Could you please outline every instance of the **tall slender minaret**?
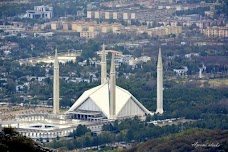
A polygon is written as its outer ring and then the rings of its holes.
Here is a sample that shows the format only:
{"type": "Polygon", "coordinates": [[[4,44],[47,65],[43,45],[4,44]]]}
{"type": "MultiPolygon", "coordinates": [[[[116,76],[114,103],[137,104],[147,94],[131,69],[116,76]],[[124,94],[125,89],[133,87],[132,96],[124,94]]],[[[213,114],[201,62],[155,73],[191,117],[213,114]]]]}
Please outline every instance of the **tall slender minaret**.
{"type": "Polygon", "coordinates": [[[104,84],[107,80],[107,76],[106,61],[106,56],[105,47],[104,43],[102,49],[101,64],[101,84],[104,84]]]}
{"type": "Polygon", "coordinates": [[[157,67],[157,106],[156,113],[163,114],[163,68],[162,59],[161,52],[161,48],[159,48],[158,60],[157,67]]]}
{"type": "Polygon", "coordinates": [[[115,53],[112,53],[111,67],[110,72],[110,119],[116,119],[116,79],[115,64],[114,60],[115,56],[115,53]]]}
{"type": "Polygon", "coordinates": [[[201,79],[203,77],[202,74],[203,68],[199,68],[199,78],[201,79]]]}
{"type": "Polygon", "coordinates": [[[55,54],[54,63],[54,67],[53,74],[54,72],[53,76],[54,74],[53,79],[53,114],[59,114],[59,65],[58,58],[57,49],[55,49],[55,54]]]}

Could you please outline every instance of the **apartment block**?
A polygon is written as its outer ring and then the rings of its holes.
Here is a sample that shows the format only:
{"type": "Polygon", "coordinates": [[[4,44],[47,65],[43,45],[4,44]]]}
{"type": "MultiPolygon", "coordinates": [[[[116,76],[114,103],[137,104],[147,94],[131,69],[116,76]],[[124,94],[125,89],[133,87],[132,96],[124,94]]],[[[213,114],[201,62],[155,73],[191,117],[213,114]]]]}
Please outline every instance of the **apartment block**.
{"type": "Polygon", "coordinates": [[[123,20],[136,19],[136,13],[134,12],[129,12],[117,11],[119,12],[115,11],[107,11],[101,10],[103,11],[96,11],[90,10],[88,11],[87,12],[87,18],[90,19],[106,19],[104,20],[112,19],[116,20],[118,19],[123,20]]]}
{"type": "Polygon", "coordinates": [[[214,37],[218,37],[223,38],[228,37],[228,26],[222,27],[215,26],[211,27],[207,27],[206,29],[202,29],[201,32],[202,33],[208,37],[212,38],[214,37]]]}
{"type": "Polygon", "coordinates": [[[90,39],[91,38],[95,38],[98,33],[96,32],[82,31],[81,33],[80,31],[80,36],[81,38],[85,38],[90,39]]]}

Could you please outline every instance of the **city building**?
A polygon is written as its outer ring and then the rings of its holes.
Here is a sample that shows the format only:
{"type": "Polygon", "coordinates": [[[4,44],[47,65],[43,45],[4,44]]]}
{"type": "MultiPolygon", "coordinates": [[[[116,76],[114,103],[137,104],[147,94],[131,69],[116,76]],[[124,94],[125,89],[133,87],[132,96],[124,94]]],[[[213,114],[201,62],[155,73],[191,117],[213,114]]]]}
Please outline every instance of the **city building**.
{"type": "Polygon", "coordinates": [[[62,24],[58,22],[51,22],[51,30],[58,30],[62,28],[62,24]]]}
{"type": "Polygon", "coordinates": [[[67,23],[68,22],[63,22],[62,25],[64,31],[71,30],[71,24],[67,23]]]}
{"type": "Polygon", "coordinates": [[[133,26],[135,25],[128,26],[124,26],[118,23],[114,23],[110,24],[106,22],[98,23],[91,21],[76,21],[74,22],[51,22],[51,29],[54,30],[62,30],[60,29],[67,30],[71,30],[77,32],[79,32],[80,36],[80,37],[89,38],[95,38],[98,34],[109,33],[109,32],[116,33],[128,33],[143,34],[147,34],[152,37],[155,36],[161,36],[173,34],[177,35],[181,33],[182,33],[182,28],[181,26],[171,25],[173,26],[168,25],[159,27],[152,28],[148,28],[145,26],[133,26]]]}
{"type": "Polygon", "coordinates": [[[228,37],[228,26],[222,27],[214,26],[212,27],[208,27],[204,29],[201,30],[202,33],[206,36],[211,38],[216,37],[218,37],[223,38],[228,37]]]}
{"type": "Polygon", "coordinates": [[[119,11],[111,10],[110,11],[104,10],[88,10],[87,13],[87,18],[90,19],[102,19],[107,20],[111,19],[116,20],[132,20],[136,19],[137,12],[136,14],[136,12],[132,12],[124,10],[119,11]]]}
{"type": "Polygon", "coordinates": [[[147,32],[149,36],[162,36],[166,35],[175,34],[177,35],[181,33],[182,31],[182,27],[180,26],[163,26],[161,27],[157,27],[149,29],[147,29],[146,34],[147,32]]]}
{"type": "Polygon", "coordinates": [[[12,25],[0,25],[0,30],[4,30],[2,31],[12,34],[14,34],[25,31],[25,28],[19,27],[12,25]]]}
{"type": "Polygon", "coordinates": [[[53,7],[47,6],[41,5],[43,6],[34,6],[34,10],[27,10],[26,12],[26,16],[27,18],[38,19],[38,18],[51,19],[53,16],[53,7]]]}
{"type": "Polygon", "coordinates": [[[81,32],[80,33],[80,37],[83,38],[92,39],[90,38],[95,38],[98,33],[96,32],[83,31],[81,32]]]}

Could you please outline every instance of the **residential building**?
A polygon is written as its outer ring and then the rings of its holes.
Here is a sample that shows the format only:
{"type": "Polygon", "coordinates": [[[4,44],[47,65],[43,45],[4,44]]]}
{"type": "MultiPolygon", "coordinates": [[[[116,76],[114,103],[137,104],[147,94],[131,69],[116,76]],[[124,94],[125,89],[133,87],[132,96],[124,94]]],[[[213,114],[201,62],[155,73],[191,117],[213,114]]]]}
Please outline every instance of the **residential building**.
{"type": "Polygon", "coordinates": [[[214,37],[218,37],[223,38],[228,37],[228,26],[222,27],[215,26],[211,27],[207,27],[206,29],[202,29],[201,32],[202,33],[208,37],[212,38],[214,37]]]}
{"type": "Polygon", "coordinates": [[[136,14],[136,12],[122,11],[124,10],[120,11],[110,10],[112,11],[103,10],[97,11],[99,10],[88,10],[87,13],[87,18],[90,19],[107,19],[105,20],[112,19],[116,20],[118,19],[123,20],[136,19],[137,12],[136,14]]]}
{"type": "Polygon", "coordinates": [[[53,30],[57,30],[62,28],[61,24],[58,22],[52,22],[51,25],[51,29],[53,30]]]}
{"type": "Polygon", "coordinates": [[[0,30],[4,30],[3,31],[11,34],[15,34],[16,33],[25,31],[25,28],[17,27],[18,26],[6,25],[0,25],[0,30]]]}
{"type": "Polygon", "coordinates": [[[41,5],[43,6],[34,6],[34,10],[27,10],[26,12],[26,16],[27,18],[38,19],[38,18],[51,19],[53,16],[53,7],[49,7],[47,4],[47,6],[41,5]]]}
{"type": "Polygon", "coordinates": [[[81,33],[80,36],[83,37],[93,38],[98,34],[111,32],[116,33],[132,33],[141,34],[145,33],[149,35],[150,36],[162,36],[171,34],[175,34],[177,35],[181,33],[182,31],[182,27],[180,26],[169,26],[171,25],[153,28],[148,28],[145,26],[124,26],[118,23],[114,23],[110,24],[105,22],[99,23],[94,22],[90,21],[91,22],[85,21],[77,21],[75,22],[70,23],[62,22],[52,22],[51,25],[51,29],[54,30],[62,29],[65,30],[73,30],[73,31],[81,33]]]}
{"type": "Polygon", "coordinates": [[[80,37],[85,38],[95,38],[98,33],[96,32],[83,31],[81,32],[80,33],[80,37]]]}
{"type": "Polygon", "coordinates": [[[63,30],[65,30],[66,31],[71,29],[70,25],[71,26],[69,23],[65,22],[63,24],[62,22],[63,30]]]}

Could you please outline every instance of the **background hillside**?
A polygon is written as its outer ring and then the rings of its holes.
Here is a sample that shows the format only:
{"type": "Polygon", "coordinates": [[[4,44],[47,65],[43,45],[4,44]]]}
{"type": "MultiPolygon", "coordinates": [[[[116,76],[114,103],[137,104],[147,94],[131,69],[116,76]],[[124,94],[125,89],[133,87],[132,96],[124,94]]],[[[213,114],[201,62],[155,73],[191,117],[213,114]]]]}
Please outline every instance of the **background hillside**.
{"type": "Polygon", "coordinates": [[[157,151],[161,152],[174,151],[187,151],[208,152],[215,152],[219,151],[223,152],[228,151],[228,131],[215,130],[201,129],[190,129],[183,132],[175,134],[172,135],[167,137],[150,140],[142,144],[140,144],[130,149],[122,151],[125,152],[150,152],[157,151]]]}

